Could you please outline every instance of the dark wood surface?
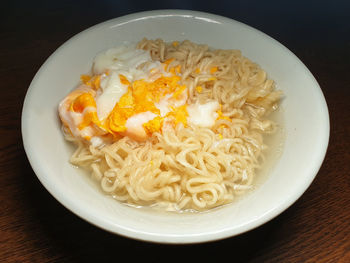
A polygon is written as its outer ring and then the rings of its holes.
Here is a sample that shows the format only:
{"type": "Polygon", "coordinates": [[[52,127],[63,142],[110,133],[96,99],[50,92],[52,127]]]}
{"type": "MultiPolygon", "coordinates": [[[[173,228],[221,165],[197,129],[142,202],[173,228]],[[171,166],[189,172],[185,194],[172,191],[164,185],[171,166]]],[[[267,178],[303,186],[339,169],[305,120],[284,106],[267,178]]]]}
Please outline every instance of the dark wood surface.
{"type": "Polygon", "coordinates": [[[125,255],[128,262],[132,259],[156,262],[174,259],[182,262],[186,258],[198,260],[211,259],[215,262],[225,259],[234,262],[350,262],[350,76],[350,5],[345,1],[209,1],[111,1],[12,1],[1,4],[0,29],[0,228],[0,262],[83,262],[120,261],[125,255]],[[76,33],[105,20],[138,11],[169,8],[205,11],[233,18],[252,26],[268,34],[286,46],[302,60],[314,75],[322,88],[329,108],[331,124],[331,133],[328,151],[324,162],[314,182],[300,199],[283,213],[263,226],[242,235],[215,242],[192,245],[162,245],[137,241],[108,233],[89,224],[68,211],[49,194],[37,179],[26,157],[22,144],[20,126],[22,104],[30,82],[39,68],[53,51],[76,33]]]}

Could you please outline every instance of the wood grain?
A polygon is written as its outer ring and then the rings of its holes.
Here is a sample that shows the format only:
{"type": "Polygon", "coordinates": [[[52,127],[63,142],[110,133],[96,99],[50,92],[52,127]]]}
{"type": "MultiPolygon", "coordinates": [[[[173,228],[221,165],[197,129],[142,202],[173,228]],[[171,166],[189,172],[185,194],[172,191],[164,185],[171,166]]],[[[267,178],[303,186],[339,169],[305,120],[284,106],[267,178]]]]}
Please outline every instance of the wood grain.
{"type": "Polygon", "coordinates": [[[116,260],[123,258],[156,262],[172,259],[182,261],[186,258],[198,260],[205,259],[219,261],[227,260],[238,262],[350,262],[350,100],[350,25],[348,17],[350,6],[346,1],[333,1],[328,3],[320,1],[248,1],[216,2],[174,1],[93,1],[13,1],[2,6],[0,30],[0,180],[0,262],[96,262],[116,260]],[[51,53],[76,33],[102,21],[137,11],[167,8],[193,9],[224,15],[248,24],[270,35],[286,46],[302,60],[318,80],[328,104],[331,121],[331,133],[328,151],[324,162],[314,182],[300,199],[283,213],[263,226],[242,235],[215,242],[184,246],[155,244],[137,241],[108,233],[91,225],[74,215],[56,201],[39,182],[29,164],[21,142],[20,121],[23,101],[29,84],[37,71],[51,53]]]}

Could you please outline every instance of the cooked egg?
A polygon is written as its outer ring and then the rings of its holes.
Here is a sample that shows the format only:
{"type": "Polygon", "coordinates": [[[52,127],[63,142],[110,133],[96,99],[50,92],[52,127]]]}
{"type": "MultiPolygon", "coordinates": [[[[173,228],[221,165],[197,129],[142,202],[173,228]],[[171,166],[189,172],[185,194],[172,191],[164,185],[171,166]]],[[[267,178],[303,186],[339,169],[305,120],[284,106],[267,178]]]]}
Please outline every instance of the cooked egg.
{"type": "Polygon", "coordinates": [[[94,133],[83,129],[90,125],[94,121],[98,120],[92,116],[96,113],[96,107],[93,100],[93,96],[96,92],[89,87],[84,85],[81,85],[67,96],[59,105],[59,114],[62,121],[69,129],[73,136],[78,137],[89,137],[94,133]]]}
{"type": "Polygon", "coordinates": [[[127,120],[125,124],[126,129],[125,134],[126,135],[136,140],[141,141],[147,139],[148,135],[143,125],[147,123],[157,117],[157,115],[149,111],[145,112],[144,112],[136,114],[127,119],[127,120]]]}
{"type": "Polygon", "coordinates": [[[204,104],[195,103],[188,106],[187,109],[189,115],[188,120],[189,123],[202,127],[212,127],[215,123],[215,122],[219,115],[218,115],[217,111],[219,110],[220,106],[218,102],[216,101],[211,101],[204,104]]]}
{"type": "Polygon", "coordinates": [[[108,117],[108,116],[113,109],[115,105],[119,100],[121,96],[127,92],[128,86],[129,85],[123,84],[122,85],[118,72],[114,72],[109,74],[110,75],[102,80],[101,85],[101,90],[99,96],[98,94],[96,99],[97,109],[97,113],[99,120],[103,120],[108,117]]]}
{"type": "Polygon", "coordinates": [[[155,132],[161,132],[164,125],[171,125],[175,126],[181,123],[185,126],[191,124],[203,127],[212,127],[219,115],[219,104],[213,101],[202,104],[197,103],[188,105],[188,88],[180,83],[181,66],[171,67],[172,58],[163,63],[156,61],[152,61],[148,51],[137,49],[133,46],[120,46],[99,54],[95,58],[93,66],[93,76],[82,75],[81,79],[84,84],[69,94],[61,103],[59,107],[59,113],[63,123],[75,137],[80,137],[85,139],[95,146],[102,145],[105,136],[126,136],[139,141],[145,140],[155,132]]]}
{"type": "Polygon", "coordinates": [[[94,60],[93,69],[93,74],[101,74],[108,70],[123,70],[128,71],[131,69],[136,69],[140,65],[146,62],[151,61],[151,58],[149,52],[140,49],[136,49],[134,45],[125,46],[127,45],[123,45],[118,47],[110,49],[97,55],[94,60]]]}

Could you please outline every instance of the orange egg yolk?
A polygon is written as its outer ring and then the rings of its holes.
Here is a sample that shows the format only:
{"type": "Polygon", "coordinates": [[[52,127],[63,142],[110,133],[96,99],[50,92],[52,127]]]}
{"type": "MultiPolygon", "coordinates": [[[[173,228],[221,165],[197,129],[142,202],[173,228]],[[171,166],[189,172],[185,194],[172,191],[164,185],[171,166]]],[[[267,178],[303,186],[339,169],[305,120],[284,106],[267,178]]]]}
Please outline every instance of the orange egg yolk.
{"type": "MultiPolygon", "coordinates": [[[[165,116],[160,116],[160,110],[156,107],[155,103],[157,103],[168,94],[172,94],[173,99],[178,99],[186,89],[186,86],[178,84],[181,78],[175,74],[170,76],[162,76],[153,82],[148,82],[142,79],[130,83],[128,90],[120,99],[108,117],[105,124],[107,130],[113,134],[126,131],[126,127],[125,124],[130,117],[139,113],[146,112],[151,112],[158,116],[142,125],[149,135],[156,131],[160,131],[165,117],[173,116],[175,125],[181,122],[186,126],[186,117],[188,114],[185,107],[182,106],[175,108],[165,116]]],[[[122,83],[125,78],[122,74],[120,77],[122,83]]]]}
{"type": "Polygon", "coordinates": [[[92,124],[100,125],[100,122],[97,115],[96,107],[96,103],[91,93],[84,93],[75,98],[74,100],[71,105],[71,106],[70,110],[77,113],[82,113],[83,115],[83,120],[78,127],[81,130],[88,126],[92,124]]]}

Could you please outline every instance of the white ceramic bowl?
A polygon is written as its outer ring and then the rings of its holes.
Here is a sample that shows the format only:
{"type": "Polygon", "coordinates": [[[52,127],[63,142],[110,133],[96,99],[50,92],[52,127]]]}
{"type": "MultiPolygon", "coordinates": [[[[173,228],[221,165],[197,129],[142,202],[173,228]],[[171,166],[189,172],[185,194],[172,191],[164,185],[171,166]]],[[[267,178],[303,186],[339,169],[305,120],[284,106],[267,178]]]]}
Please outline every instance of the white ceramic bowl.
{"type": "Polygon", "coordinates": [[[22,120],[22,130],[24,147],[33,169],[41,182],[52,195],[67,208],[80,217],[97,226],[108,231],[140,240],[169,243],[194,243],[220,239],[236,235],[252,229],[272,219],[290,206],[303,194],[315,177],[325,156],[329,137],[329,120],[327,106],[319,86],[310,72],[296,56],[281,44],[263,33],[239,22],[219,16],[200,12],[171,10],[138,13],[117,18],[94,26],[73,37],[54,52],[47,60],[35,76],[28,90],[23,107],[22,120]],[[120,44],[125,41],[137,42],[144,37],[152,39],[161,38],[167,41],[188,39],[198,43],[205,43],[214,48],[241,49],[244,55],[261,65],[276,82],[285,95],[283,102],[285,125],[285,139],[283,152],[265,182],[249,195],[230,205],[204,213],[194,213],[186,214],[153,212],[126,206],[101,193],[96,185],[90,182],[85,174],[70,165],[68,161],[73,149],[63,138],[57,113],[57,104],[75,86],[81,74],[89,71],[94,57],[98,52],[120,44]]]}

